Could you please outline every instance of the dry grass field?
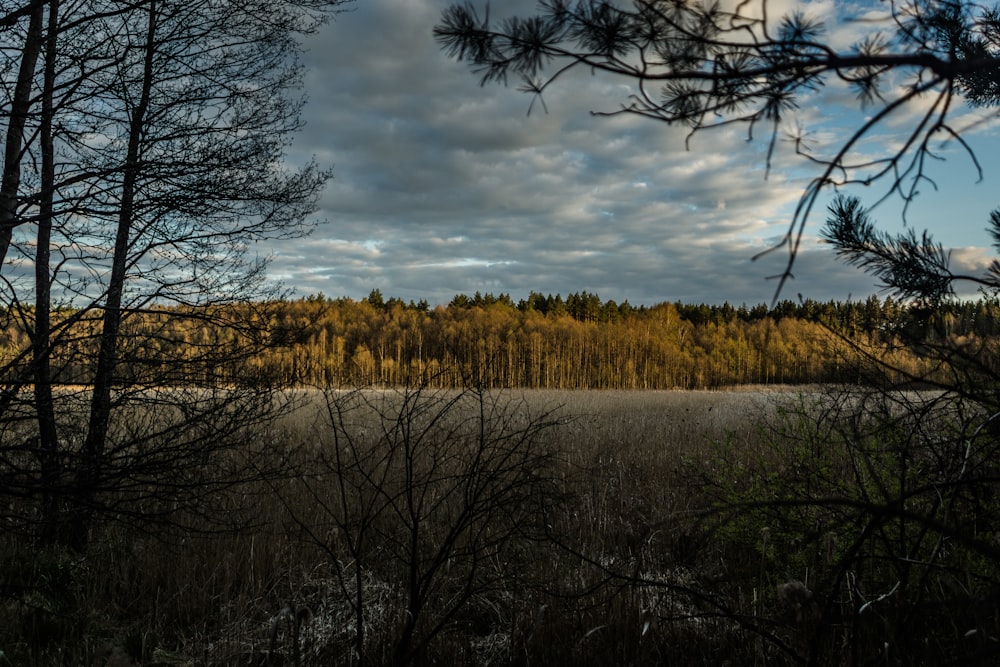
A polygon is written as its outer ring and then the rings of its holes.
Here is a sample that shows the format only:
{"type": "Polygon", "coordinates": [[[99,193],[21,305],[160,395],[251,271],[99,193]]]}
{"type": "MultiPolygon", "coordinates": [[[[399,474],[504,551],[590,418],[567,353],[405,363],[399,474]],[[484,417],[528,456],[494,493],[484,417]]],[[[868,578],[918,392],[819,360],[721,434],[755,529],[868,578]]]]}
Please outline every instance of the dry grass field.
{"type": "MultiPolygon", "coordinates": [[[[919,648],[929,656],[954,650],[952,636],[973,655],[990,649],[997,632],[996,604],[986,603],[997,569],[983,544],[964,544],[960,527],[937,530],[905,513],[885,510],[903,496],[912,515],[926,509],[937,526],[972,507],[940,485],[932,502],[920,491],[932,466],[926,451],[892,447],[892,437],[916,432],[903,421],[877,433],[878,454],[843,435],[847,407],[820,389],[753,389],[736,391],[628,392],[302,392],[297,409],[247,444],[269,450],[283,473],[231,491],[224,501],[231,531],[215,525],[200,533],[164,527],[146,535],[109,524],[86,559],[62,553],[28,553],[6,544],[0,621],[0,665],[537,664],[863,664],[870,660],[905,665],[919,648]],[[902,627],[933,627],[947,602],[951,628],[915,649],[902,634],[902,627]],[[908,564],[904,573],[894,550],[903,548],[908,564]],[[911,606],[901,589],[920,590],[911,606]]],[[[970,477],[972,456],[958,474],[939,461],[933,475],[970,477]]],[[[977,498],[981,530],[989,527],[991,499],[977,498]]],[[[928,412],[919,417],[930,432],[928,412]]]]}

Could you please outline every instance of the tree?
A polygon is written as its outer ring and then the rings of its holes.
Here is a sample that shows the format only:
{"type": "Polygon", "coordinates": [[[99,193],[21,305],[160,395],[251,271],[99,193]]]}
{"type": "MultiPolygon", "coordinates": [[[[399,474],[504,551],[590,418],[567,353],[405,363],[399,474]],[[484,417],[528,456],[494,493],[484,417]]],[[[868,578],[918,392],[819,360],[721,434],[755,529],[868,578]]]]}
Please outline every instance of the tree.
{"type": "Polygon", "coordinates": [[[284,164],[283,151],[300,122],[298,37],[316,29],[343,0],[290,0],[280,3],[159,0],[71,3],[50,0],[24,4],[0,17],[5,85],[0,96],[6,123],[6,146],[0,194],[0,249],[4,316],[29,332],[31,347],[11,356],[0,371],[6,384],[0,394],[0,476],[4,494],[18,500],[7,521],[15,531],[84,548],[94,517],[134,520],[160,517],[239,479],[246,471],[206,465],[220,452],[235,446],[247,426],[269,419],[279,407],[262,379],[246,372],[223,391],[216,381],[271,341],[262,325],[268,318],[249,302],[269,295],[262,274],[266,263],[250,251],[255,241],[300,235],[328,174],[313,163],[294,170],[284,164]],[[85,392],[66,389],[67,382],[86,384],[85,392]],[[144,406],[157,416],[139,416],[144,406]]]}
{"type": "MultiPolygon", "coordinates": [[[[836,197],[829,209],[830,215],[821,233],[842,259],[876,277],[885,288],[910,304],[902,316],[890,321],[889,330],[905,346],[919,355],[926,363],[915,371],[886,361],[878,347],[869,350],[854,342],[854,347],[864,355],[879,372],[900,375],[911,384],[932,385],[970,401],[986,411],[990,424],[1000,408],[1000,396],[996,391],[1000,370],[997,364],[1000,351],[994,331],[977,332],[973,321],[956,330],[954,313],[957,309],[955,283],[971,283],[994,300],[1000,291],[1000,261],[994,260],[982,275],[954,273],[950,265],[950,254],[926,231],[918,233],[911,228],[897,235],[880,231],[870,213],[856,197],[836,197]]],[[[996,250],[1000,253],[1000,208],[991,212],[990,229],[996,250]]],[[[986,309],[990,301],[979,305],[986,309]]]]}
{"type": "Polygon", "coordinates": [[[853,184],[888,183],[883,195],[899,195],[908,207],[928,180],[924,163],[935,156],[930,142],[938,137],[958,141],[979,169],[975,154],[954,122],[963,106],[992,107],[1000,100],[1000,10],[970,2],[939,0],[887,3],[880,19],[857,19],[858,41],[848,49],[839,49],[825,25],[798,12],[776,17],[768,0],[737,2],[690,2],[679,0],[636,0],[625,7],[606,0],[542,0],[537,15],[494,23],[470,4],[450,6],[433,34],[449,55],[469,62],[485,84],[520,78],[523,90],[539,97],[569,71],[580,68],[633,81],[634,91],[618,110],[598,111],[598,115],[632,114],[689,127],[692,135],[703,130],[736,124],[746,126],[750,138],[760,126],[769,131],[768,170],[777,145],[782,124],[810,95],[827,86],[845,86],[857,93],[858,107],[865,113],[853,133],[824,153],[812,148],[808,128],[800,128],[789,137],[797,150],[820,169],[801,197],[784,239],[775,248],[787,248],[790,257],[778,283],[776,298],[791,272],[807,221],[822,190],[853,184]],[[915,108],[918,116],[883,154],[872,156],[864,140],[915,108]]]}

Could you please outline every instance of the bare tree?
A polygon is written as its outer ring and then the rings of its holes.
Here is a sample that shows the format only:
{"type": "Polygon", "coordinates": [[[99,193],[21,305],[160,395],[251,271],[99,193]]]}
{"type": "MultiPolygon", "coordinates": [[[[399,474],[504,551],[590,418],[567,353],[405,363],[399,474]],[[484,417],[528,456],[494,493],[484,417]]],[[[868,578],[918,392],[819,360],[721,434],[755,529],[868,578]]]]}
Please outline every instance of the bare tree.
{"type": "Polygon", "coordinates": [[[556,452],[545,440],[564,420],[552,411],[533,409],[527,399],[477,388],[457,391],[414,388],[391,391],[326,392],[327,430],[331,436],[300,462],[303,472],[297,498],[286,494],[283,500],[309,542],[321,549],[334,573],[342,596],[352,611],[353,651],[358,664],[365,664],[377,644],[382,645],[382,662],[405,666],[432,659],[433,641],[459,622],[475,601],[501,604],[504,596],[526,584],[533,558],[544,557],[547,523],[561,507],[564,494],[558,481],[556,452]],[[393,592],[391,602],[378,611],[368,579],[384,582],[393,592]],[[369,636],[373,625],[385,626],[373,641],[369,636]]]}
{"type": "MultiPolygon", "coordinates": [[[[251,251],[257,241],[302,234],[328,173],[314,164],[292,169],[283,161],[289,135],[299,128],[301,68],[297,38],[316,29],[343,1],[295,0],[279,3],[154,0],[73,2],[29,2],[4,14],[0,35],[5,44],[3,103],[7,141],[0,195],[0,252],[8,260],[0,275],[8,329],[26,333],[29,345],[11,341],[0,372],[7,383],[0,395],[0,473],[6,493],[20,501],[8,519],[12,526],[84,548],[93,516],[159,516],[181,496],[202,498],[214,485],[206,465],[213,452],[234,446],[245,429],[283,409],[260,378],[239,370],[240,362],[273,341],[266,335],[267,313],[249,302],[272,295],[264,279],[265,262],[251,251]],[[137,418],[139,405],[153,406],[160,419],[137,418]],[[190,472],[164,483],[164,472],[187,467],[190,472]],[[85,384],[84,392],[66,390],[66,383],[85,384]]],[[[221,465],[216,482],[230,484],[242,474],[221,465]]]]}

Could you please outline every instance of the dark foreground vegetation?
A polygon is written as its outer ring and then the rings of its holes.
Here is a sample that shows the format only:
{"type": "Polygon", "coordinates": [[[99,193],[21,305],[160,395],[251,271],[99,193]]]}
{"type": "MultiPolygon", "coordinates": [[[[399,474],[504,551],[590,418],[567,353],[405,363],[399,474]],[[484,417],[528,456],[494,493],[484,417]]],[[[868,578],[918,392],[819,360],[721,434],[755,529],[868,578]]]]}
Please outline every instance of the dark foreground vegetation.
{"type": "Polygon", "coordinates": [[[213,513],[184,511],[149,531],[129,520],[126,507],[116,520],[96,523],[86,555],[7,533],[2,542],[0,665],[521,664],[736,664],[994,664],[1000,648],[1000,542],[997,538],[997,441],[984,414],[941,394],[810,388],[802,392],[500,392],[419,390],[297,393],[295,410],[266,428],[251,427],[243,435],[248,452],[229,452],[262,476],[213,493],[213,513]]]}

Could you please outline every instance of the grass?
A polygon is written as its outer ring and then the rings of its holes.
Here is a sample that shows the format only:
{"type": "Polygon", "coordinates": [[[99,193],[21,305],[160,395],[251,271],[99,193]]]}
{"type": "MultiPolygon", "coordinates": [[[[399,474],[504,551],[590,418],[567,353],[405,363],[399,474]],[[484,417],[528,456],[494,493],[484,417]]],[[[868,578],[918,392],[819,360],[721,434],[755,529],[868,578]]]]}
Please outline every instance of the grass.
{"type": "MultiPolygon", "coordinates": [[[[530,482],[551,483],[537,508],[508,505],[496,494],[489,520],[465,523],[448,551],[438,549],[480,483],[513,480],[501,473],[462,477],[461,471],[486,469],[457,422],[476,425],[461,413],[432,426],[413,415],[412,441],[452,439],[458,447],[411,450],[431,457],[407,469],[404,458],[378,458],[383,488],[393,488],[402,474],[442,471],[402,490],[418,488],[433,509],[418,515],[419,532],[411,530],[414,504],[394,501],[367,515],[335,493],[338,470],[329,466],[333,434],[321,395],[304,393],[301,407],[258,435],[278,456],[300,465],[298,476],[233,490],[229,506],[255,521],[238,534],[202,535],[166,530],[153,537],[109,525],[86,559],[27,551],[7,542],[0,591],[0,665],[182,665],[447,663],[484,665],[729,664],[853,664],[879,658],[878,645],[900,641],[894,623],[914,623],[921,613],[940,619],[927,605],[963,600],[976,608],[954,614],[956,637],[980,637],[985,651],[998,630],[996,604],[985,603],[997,569],[982,553],[911,537],[916,526],[873,519],[867,504],[891,479],[901,484],[899,452],[860,459],[841,423],[824,431],[813,417],[822,391],[509,392],[495,401],[491,431],[514,434],[551,416],[526,452],[542,447],[555,458],[531,460],[530,482]],[[889,546],[905,539],[924,569],[904,576],[889,546]],[[423,606],[413,607],[412,576],[427,574],[423,606]],[[970,595],[929,595],[930,587],[965,586],[970,595]],[[506,517],[524,527],[490,541],[506,517]],[[911,590],[926,587],[911,606],[896,583],[911,590]],[[364,545],[351,551],[345,540],[361,535],[364,545]],[[855,505],[823,505],[833,494],[855,505]],[[851,538],[867,526],[872,530],[869,541],[851,538]],[[863,472],[868,486],[854,484],[850,475],[863,472]],[[420,650],[396,651],[403,640],[420,650]]],[[[400,414],[404,396],[371,392],[345,426],[366,452],[379,452],[402,422],[378,418],[400,414]]],[[[990,529],[993,514],[980,507],[979,530],[990,529]]],[[[489,441],[507,456],[514,437],[489,441]]],[[[966,499],[958,499],[952,510],[971,511],[966,499]]],[[[900,422],[896,435],[916,432],[900,422]]],[[[885,653],[887,665],[904,659],[885,653]]]]}

